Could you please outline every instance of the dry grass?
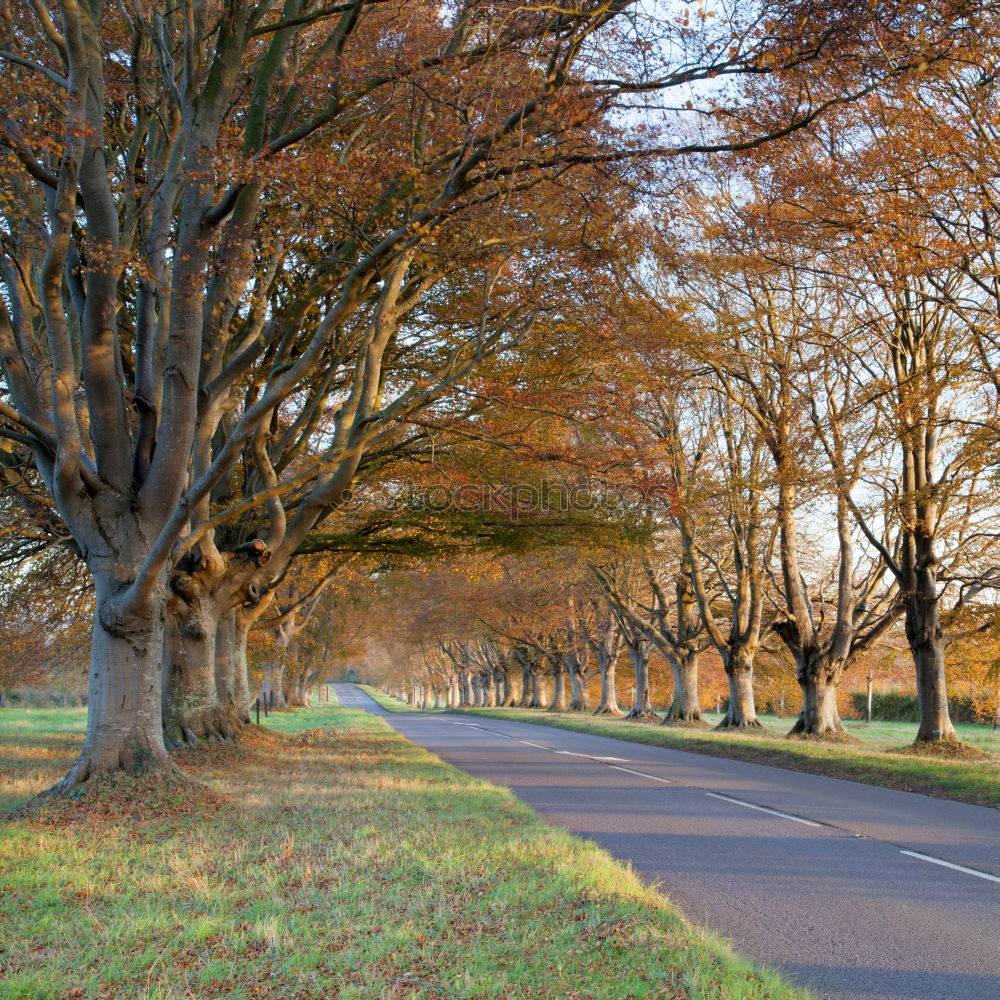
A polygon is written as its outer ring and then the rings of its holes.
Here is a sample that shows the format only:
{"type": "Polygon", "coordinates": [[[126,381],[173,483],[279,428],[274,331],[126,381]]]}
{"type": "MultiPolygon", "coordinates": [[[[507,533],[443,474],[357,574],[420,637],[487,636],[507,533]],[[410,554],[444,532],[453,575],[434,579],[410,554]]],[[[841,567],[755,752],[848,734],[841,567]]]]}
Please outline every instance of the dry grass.
{"type": "MultiPolygon", "coordinates": [[[[0,828],[0,998],[11,1000],[70,998],[339,998],[505,998],[787,1000],[804,995],[732,955],[721,942],[686,923],[669,904],[596,847],[549,828],[509,793],[466,776],[404,740],[378,719],[352,709],[324,708],[302,713],[302,721],[325,727],[294,733],[295,713],[281,717],[282,732],[255,733],[242,748],[188,752],[182,764],[203,783],[197,787],[162,784],[147,776],[104,782],[77,801],[47,803],[0,828]]],[[[14,747],[5,731],[4,767],[17,771],[21,795],[36,791],[58,776],[73,748],[57,740],[62,762],[42,756],[43,730],[36,724],[30,746],[14,747]]]]}

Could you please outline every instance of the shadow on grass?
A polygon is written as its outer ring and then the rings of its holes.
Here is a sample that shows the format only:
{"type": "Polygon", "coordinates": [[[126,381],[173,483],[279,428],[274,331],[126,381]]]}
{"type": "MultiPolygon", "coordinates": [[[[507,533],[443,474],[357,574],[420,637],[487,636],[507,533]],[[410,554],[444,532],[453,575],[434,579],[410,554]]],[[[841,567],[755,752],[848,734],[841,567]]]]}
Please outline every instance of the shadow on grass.
{"type": "Polygon", "coordinates": [[[538,1000],[575,995],[601,1000],[660,995],[709,1000],[790,1000],[803,994],[735,957],[717,940],[688,925],[669,904],[595,847],[548,827],[505,790],[471,779],[396,735],[384,722],[358,710],[346,710],[335,725],[318,732],[253,734],[241,752],[191,757],[191,768],[216,796],[212,810],[199,798],[165,799],[144,814],[135,809],[143,788],[121,781],[102,812],[53,828],[38,822],[14,823],[0,840],[0,890],[4,897],[5,987],[10,995],[53,998],[71,995],[196,995],[203,998],[337,995],[342,1000],[366,997],[532,997],[538,1000]]]}

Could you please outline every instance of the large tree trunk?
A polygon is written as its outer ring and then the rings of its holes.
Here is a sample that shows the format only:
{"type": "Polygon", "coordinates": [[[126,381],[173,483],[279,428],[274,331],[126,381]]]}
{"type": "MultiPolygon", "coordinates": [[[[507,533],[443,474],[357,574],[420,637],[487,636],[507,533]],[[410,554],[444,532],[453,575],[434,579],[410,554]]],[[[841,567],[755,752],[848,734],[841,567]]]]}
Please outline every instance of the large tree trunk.
{"type": "Polygon", "coordinates": [[[571,662],[567,664],[570,684],[570,694],[569,711],[579,711],[579,678],[571,662]]]}
{"type": "Polygon", "coordinates": [[[629,643],[629,652],[633,667],[635,687],[635,694],[634,701],[627,715],[627,719],[635,721],[658,721],[658,717],[653,710],[651,703],[651,696],[649,678],[649,647],[644,644],[629,643]]]}
{"type": "Polygon", "coordinates": [[[123,583],[99,572],[94,572],[96,605],[88,683],[88,720],[84,748],[67,775],[50,790],[54,794],[64,794],[80,783],[121,770],[136,772],[155,770],[179,777],[180,773],[169,757],[163,739],[161,696],[161,662],[165,600],[162,589],[155,595],[152,606],[119,616],[113,609],[111,602],[123,583]]]}
{"type": "Polygon", "coordinates": [[[728,711],[716,728],[721,730],[730,729],[742,729],[761,726],[756,714],[753,687],[753,659],[747,652],[740,650],[728,655],[725,666],[730,694],[728,711]]]}
{"type": "Polygon", "coordinates": [[[250,720],[250,712],[253,700],[250,692],[247,649],[250,627],[250,622],[244,622],[243,617],[237,608],[234,624],[234,706],[237,716],[248,724],[250,720]]]}
{"type": "Polygon", "coordinates": [[[600,702],[594,712],[595,715],[609,715],[620,718],[624,713],[618,705],[615,684],[616,665],[613,659],[606,662],[601,662],[599,666],[600,685],[601,689],[600,702]]]}
{"type": "Polygon", "coordinates": [[[561,666],[554,668],[553,677],[553,695],[551,701],[546,710],[553,712],[561,712],[565,711],[566,698],[565,683],[565,670],[561,666]]]}
{"type": "Polygon", "coordinates": [[[832,733],[844,733],[844,729],[837,706],[837,689],[846,664],[814,651],[806,650],[796,672],[802,696],[802,710],[789,735],[803,735],[820,736],[832,733]]]}
{"type": "Polygon", "coordinates": [[[519,703],[521,695],[521,681],[515,676],[512,668],[508,666],[505,675],[505,688],[506,696],[504,702],[504,707],[513,707],[519,703]]]}
{"type": "Polygon", "coordinates": [[[927,743],[958,740],[951,718],[948,701],[943,642],[926,641],[911,645],[916,671],[920,721],[916,738],[916,743],[927,743]]]}
{"type": "Polygon", "coordinates": [[[476,691],[476,705],[480,708],[492,708],[493,694],[493,681],[485,674],[476,673],[475,677],[476,691]]]}
{"type": "Polygon", "coordinates": [[[521,708],[534,707],[532,703],[533,693],[532,675],[531,670],[527,663],[522,663],[522,672],[521,695],[518,704],[521,708]]]}
{"type": "Polygon", "coordinates": [[[537,708],[544,708],[546,704],[546,685],[544,679],[539,676],[537,670],[532,672],[531,677],[531,684],[532,692],[531,701],[528,707],[537,708]]]}
{"type": "Polygon", "coordinates": [[[940,606],[934,570],[936,563],[930,556],[918,551],[918,558],[923,556],[923,565],[928,567],[918,574],[917,584],[906,599],[905,630],[915,667],[920,719],[916,740],[917,744],[958,740],[950,718],[945,667],[945,647],[940,618],[940,606]]]}
{"type": "MultiPolygon", "coordinates": [[[[252,580],[255,570],[270,561],[270,552],[263,541],[256,539],[239,547],[236,552],[223,556],[211,546],[188,553],[171,574],[167,606],[168,614],[165,645],[166,699],[163,707],[165,735],[168,746],[179,746],[203,740],[226,740],[236,738],[242,725],[240,714],[234,709],[235,689],[235,665],[231,659],[221,665],[222,691],[217,685],[216,658],[218,625],[233,615],[233,608],[259,596],[252,580]]],[[[227,623],[223,643],[224,654],[229,652],[229,627],[227,623]]]]}
{"type": "Polygon", "coordinates": [[[290,707],[308,707],[308,694],[306,684],[307,669],[303,668],[293,673],[289,678],[288,693],[287,701],[290,707]]]}
{"type": "Polygon", "coordinates": [[[240,689],[240,684],[246,684],[245,667],[245,649],[242,661],[237,646],[239,640],[236,621],[236,614],[235,610],[224,615],[217,626],[215,653],[215,672],[216,688],[221,710],[228,716],[235,731],[239,731],[245,725],[249,723],[249,700],[240,689]],[[238,680],[239,672],[243,673],[242,681],[238,680]]]}
{"type": "Polygon", "coordinates": [[[588,679],[585,670],[581,668],[579,660],[574,656],[568,661],[567,666],[571,684],[571,699],[569,707],[569,711],[590,711],[590,701],[587,686],[588,679]]]}
{"type": "Polygon", "coordinates": [[[529,651],[523,648],[516,648],[513,654],[516,660],[520,664],[522,672],[522,688],[519,706],[523,708],[540,708],[543,704],[539,691],[539,680],[537,676],[537,662],[529,651]]]}
{"type": "Polygon", "coordinates": [[[669,657],[674,679],[674,691],[671,705],[663,720],[663,724],[691,723],[702,723],[698,683],[700,655],[696,652],[679,652],[669,657]]]}
{"type": "Polygon", "coordinates": [[[262,686],[262,694],[270,699],[270,707],[276,709],[288,708],[285,696],[285,674],[286,668],[284,660],[284,650],[279,647],[277,651],[279,659],[262,664],[263,681],[262,686]]]}
{"type": "Polygon", "coordinates": [[[163,647],[167,697],[163,709],[163,724],[166,743],[171,747],[194,745],[203,740],[217,741],[235,738],[238,728],[220,704],[216,683],[215,658],[217,627],[218,623],[214,616],[203,614],[194,620],[169,613],[163,647]]]}

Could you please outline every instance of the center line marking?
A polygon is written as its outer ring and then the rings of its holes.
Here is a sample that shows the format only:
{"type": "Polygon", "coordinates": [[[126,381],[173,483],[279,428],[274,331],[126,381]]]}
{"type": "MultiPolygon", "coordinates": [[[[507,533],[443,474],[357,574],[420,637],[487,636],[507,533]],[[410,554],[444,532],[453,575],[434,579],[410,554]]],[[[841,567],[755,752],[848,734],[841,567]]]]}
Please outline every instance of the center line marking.
{"type": "Polygon", "coordinates": [[[707,796],[742,806],[754,810],[759,811],[805,825],[818,828],[823,824],[811,821],[775,810],[760,806],[734,798],[716,793],[706,792],[707,796]]]}
{"type": "Polygon", "coordinates": [[[609,764],[608,766],[614,769],[652,780],[663,783],[675,783],[671,780],[662,778],[627,768],[614,764],[609,764]]]}
{"type": "Polygon", "coordinates": [[[984,872],[959,865],[923,854],[907,850],[901,850],[900,853],[904,855],[922,860],[941,866],[994,882],[1000,883],[1000,877],[995,876],[984,872]]]}
{"type": "Polygon", "coordinates": [[[549,747],[527,741],[521,740],[519,742],[525,745],[531,746],[536,748],[549,750],[549,747]]]}
{"type": "Polygon", "coordinates": [[[598,756],[565,750],[557,750],[556,753],[562,755],[568,755],[603,762],[629,762],[625,759],[609,756],[598,756]]]}

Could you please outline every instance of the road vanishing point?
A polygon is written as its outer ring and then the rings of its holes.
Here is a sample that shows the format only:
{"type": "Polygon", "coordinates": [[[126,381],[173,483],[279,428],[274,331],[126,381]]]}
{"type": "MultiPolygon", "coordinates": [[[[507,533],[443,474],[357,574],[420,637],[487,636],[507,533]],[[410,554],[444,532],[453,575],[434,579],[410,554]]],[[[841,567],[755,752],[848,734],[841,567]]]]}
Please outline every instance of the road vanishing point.
{"type": "Polygon", "coordinates": [[[354,685],[335,685],[341,704],[379,715],[404,736],[462,770],[510,790],[552,824],[597,843],[671,898],[691,921],[721,933],[745,956],[781,969],[791,981],[807,986],[825,1000],[1000,1000],[1000,811],[847,781],[523,723],[458,714],[388,713],[354,685]]]}

